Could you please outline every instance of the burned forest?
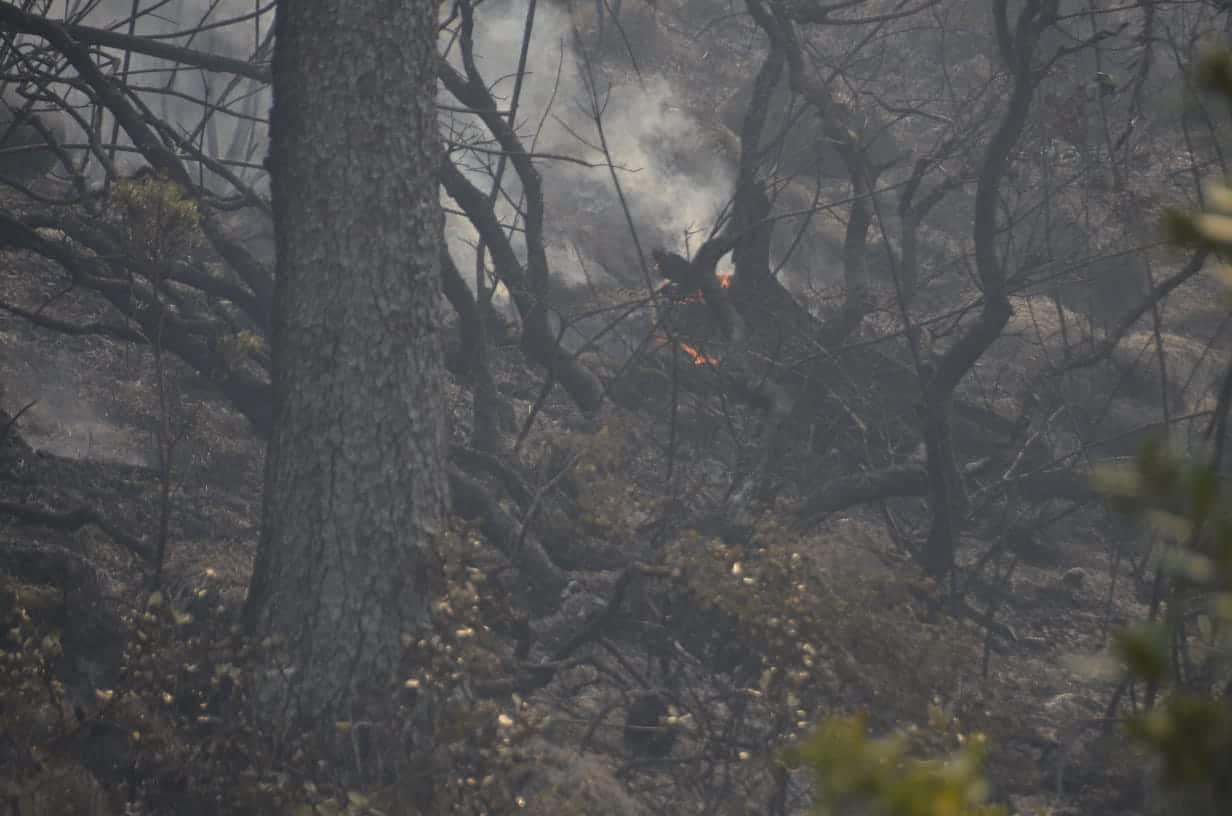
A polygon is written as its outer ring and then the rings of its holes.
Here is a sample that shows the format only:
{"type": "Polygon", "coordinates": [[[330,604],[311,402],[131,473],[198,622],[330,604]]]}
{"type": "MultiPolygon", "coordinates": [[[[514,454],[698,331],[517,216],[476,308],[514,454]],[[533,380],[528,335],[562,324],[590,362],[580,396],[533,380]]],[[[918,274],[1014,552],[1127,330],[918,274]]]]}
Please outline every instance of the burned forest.
{"type": "Polygon", "coordinates": [[[7,814],[676,814],[1215,814],[1232,812],[1232,533],[1223,459],[1232,373],[1229,301],[1232,194],[1227,188],[1232,70],[1209,55],[1230,42],[1232,4],[1215,0],[7,0],[0,2],[0,812],[7,814]],[[1159,657],[1120,634],[1143,625],[1159,633],[1159,657]],[[1204,761],[1181,762],[1182,744],[1202,745],[1204,761]]]}

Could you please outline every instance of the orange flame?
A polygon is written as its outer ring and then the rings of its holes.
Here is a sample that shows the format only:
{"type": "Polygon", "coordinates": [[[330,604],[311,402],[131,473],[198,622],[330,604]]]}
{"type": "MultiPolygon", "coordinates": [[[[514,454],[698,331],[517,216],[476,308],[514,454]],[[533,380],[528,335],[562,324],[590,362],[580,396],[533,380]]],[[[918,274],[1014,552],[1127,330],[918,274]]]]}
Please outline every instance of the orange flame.
{"type": "MultiPolygon", "coordinates": [[[[716,278],[721,289],[728,289],[732,286],[733,276],[731,273],[722,273],[716,272],[716,278]]],[[[683,302],[690,303],[704,303],[704,296],[701,289],[698,289],[683,298],[683,302]]],[[[656,291],[663,292],[671,285],[672,281],[664,278],[662,283],[656,287],[656,291]]]]}
{"type": "Polygon", "coordinates": [[[717,366],[719,362],[716,358],[703,355],[694,347],[681,341],[679,344],[682,350],[691,358],[693,365],[708,365],[717,366]]]}
{"type": "MultiPolygon", "coordinates": [[[[694,366],[706,365],[717,366],[720,361],[716,358],[701,354],[697,348],[685,342],[682,341],[678,343],[679,348],[689,357],[694,366]]],[[[660,335],[655,335],[654,339],[656,344],[661,347],[669,344],[668,339],[660,335]]]]}

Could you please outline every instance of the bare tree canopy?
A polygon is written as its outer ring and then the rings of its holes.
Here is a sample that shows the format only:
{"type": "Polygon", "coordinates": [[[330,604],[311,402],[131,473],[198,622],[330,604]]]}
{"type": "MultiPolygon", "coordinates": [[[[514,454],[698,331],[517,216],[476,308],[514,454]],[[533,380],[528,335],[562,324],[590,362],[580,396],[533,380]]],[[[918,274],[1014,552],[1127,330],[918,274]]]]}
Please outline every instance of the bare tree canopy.
{"type": "Polygon", "coordinates": [[[1232,7],[1217,0],[750,0],[377,2],[233,0],[27,0],[0,3],[0,524],[0,616],[33,645],[61,626],[62,653],[34,651],[13,706],[0,687],[1,755],[27,763],[11,783],[20,813],[65,809],[43,797],[61,771],[155,813],[224,800],[235,812],[394,812],[803,813],[811,802],[808,782],[779,761],[824,714],[864,707],[878,732],[927,719],[925,751],[977,729],[990,735],[989,774],[1020,811],[1153,812],[1139,763],[1105,748],[1102,729],[1169,692],[1223,687],[1227,672],[1211,650],[1219,636],[1196,594],[1164,570],[1179,534],[1163,521],[1146,534],[1112,516],[1090,478],[1158,437],[1223,471],[1231,342],[1211,244],[1176,248],[1158,227],[1165,209],[1218,201],[1202,181],[1227,172],[1228,112],[1194,79],[1198,45],[1227,37],[1232,7]],[[1101,653],[1113,629],[1136,618],[1166,622],[1174,672],[1155,689],[1073,677],[1067,655],[1101,653]],[[87,590],[45,614],[21,600],[73,582],[87,590]],[[24,705],[56,727],[3,720],[24,705]],[[64,767],[33,760],[58,745],[64,767]]]}

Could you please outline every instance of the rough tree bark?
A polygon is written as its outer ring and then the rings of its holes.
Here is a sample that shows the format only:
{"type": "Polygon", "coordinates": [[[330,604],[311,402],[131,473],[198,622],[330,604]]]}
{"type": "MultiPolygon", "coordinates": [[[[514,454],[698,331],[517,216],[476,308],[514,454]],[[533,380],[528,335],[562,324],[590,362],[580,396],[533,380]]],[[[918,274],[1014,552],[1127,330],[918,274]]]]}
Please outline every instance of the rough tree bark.
{"type": "Polygon", "coordinates": [[[275,725],[287,729],[357,717],[397,679],[401,635],[426,622],[434,532],[446,509],[440,256],[444,222],[437,198],[436,168],[440,157],[436,115],[436,2],[432,0],[317,0],[282,4],[277,17],[270,160],[277,241],[277,283],[273,323],[274,421],[267,463],[262,535],[246,613],[255,637],[283,643],[293,675],[279,674],[267,691],[276,695],[275,725]]]}

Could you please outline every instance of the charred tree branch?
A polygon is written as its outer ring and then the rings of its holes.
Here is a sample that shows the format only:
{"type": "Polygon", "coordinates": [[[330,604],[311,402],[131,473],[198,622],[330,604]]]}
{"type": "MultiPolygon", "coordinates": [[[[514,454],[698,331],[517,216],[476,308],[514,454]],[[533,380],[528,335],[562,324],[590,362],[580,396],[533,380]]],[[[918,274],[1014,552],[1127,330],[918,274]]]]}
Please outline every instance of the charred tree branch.
{"type": "Polygon", "coordinates": [[[485,537],[512,562],[527,581],[530,598],[536,603],[551,609],[558,604],[561,591],[566,583],[564,572],[554,563],[534,536],[522,536],[520,525],[500,507],[499,503],[483,484],[468,475],[455,465],[449,465],[448,475],[454,512],[464,519],[477,521],[485,537]],[[521,546],[516,546],[521,538],[521,546]]]}
{"type": "Polygon", "coordinates": [[[1011,154],[1027,122],[1033,95],[1039,78],[1031,63],[1043,27],[1055,16],[1057,0],[1032,0],[1022,8],[1014,36],[1013,88],[1004,115],[992,137],[981,164],[974,204],[974,237],[976,269],[983,291],[983,307],[974,324],[967,328],[936,364],[922,372],[922,395],[917,409],[924,437],[929,475],[929,495],[933,520],[923,558],[923,567],[936,576],[952,571],[959,516],[966,511],[965,491],[954,461],[950,424],[950,411],[954,389],[1001,334],[1011,314],[1004,271],[997,252],[997,218],[1000,189],[1011,160],[1011,154]]]}
{"type": "MultiPolygon", "coordinates": [[[[17,31],[42,38],[63,55],[84,83],[88,85],[98,101],[111,112],[136,147],[157,171],[161,172],[192,196],[197,196],[197,190],[188,171],[173,151],[162,142],[116,81],[106,76],[94,61],[86,43],[74,38],[65,27],[43,16],[27,13],[9,4],[0,4],[0,23],[17,31]]],[[[201,228],[216,251],[247,283],[261,304],[265,315],[269,315],[273,300],[273,275],[255,256],[240,243],[229,238],[216,214],[206,209],[201,228]]],[[[267,316],[260,324],[269,327],[267,316]]]]}
{"type": "Polygon", "coordinates": [[[1194,253],[1180,271],[1155,284],[1147,295],[1126,314],[1112,331],[1090,352],[1080,357],[1073,357],[1053,373],[1060,374],[1094,365],[1108,358],[1126,335],[1141,318],[1175,290],[1195,276],[1202,268],[1208,256],[1207,250],[1200,250],[1194,253]]]}
{"type": "Polygon", "coordinates": [[[127,282],[98,274],[90,268],[96,262],[78,255],[66,244],[50,241],[10,214],[0,212],[0,245],[33,252],[55,262],[67,272],[74,282],[100,293],[121,313],[133,319],[146,337],[159,336],[164,348],[179,357],[200,374],[213,380],[221,392],[250,422],[258,433],[267,438],[272,426],[270,384],[246,372],[230,365],[215,347],[219,338],[194,334],[194,327],[155,307],[133,302],[134,289],[127,282]]]}
{"type": "Polygon", "coordinates": [[[148,341],[145,335],[131,327],[100,323],[77,324],[25,309],[11,304],[0,302],[0,308],[26,320],[40,327],[71,336],[105,336],[137,344],[146,344],[148,341]]]}
{"type": "Polygon", "coordinates": [[[150,561],[154,555],[152,545],[120,529],[92,508],[83,506],[73,510],[59,513],[34,506],[5,501],[0,501],[0,512],[28,523],[35,524],[62,531],[74,532],[84,526],[94,525],[108,535],[114,541],[146,561],[150,561]]]}
{"type": "Polygon", "coordinates": [[[506,234],[485,195],[467,179],[451,160],[447,158],[440,165],[439,179],[446,191],[465,213],[482,237],[492,257],[496,274],[509,290],[523,323],[522,347],[529,359],[550,371],[584,412],[595,413],[601,405],[603,398],[602,385],[592,373],[560,345],[549,324],[548,312],[540,307],[543,301],[535,292],[506,234]]]}

